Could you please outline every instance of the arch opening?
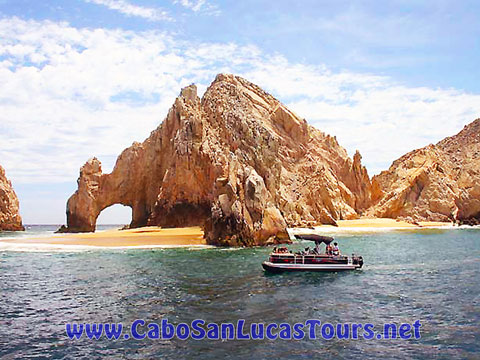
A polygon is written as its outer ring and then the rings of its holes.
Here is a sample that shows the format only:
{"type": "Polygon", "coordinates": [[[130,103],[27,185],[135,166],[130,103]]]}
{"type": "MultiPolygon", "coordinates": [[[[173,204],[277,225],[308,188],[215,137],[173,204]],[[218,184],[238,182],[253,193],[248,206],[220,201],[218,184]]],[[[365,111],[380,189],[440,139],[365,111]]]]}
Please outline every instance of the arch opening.
{"type": "Polygon", "coordinates": [[[118,204],[114,204],[109,206],[102,210],[96,220],[96,229],[100,230],[103,228],[122,227],[131,224],[133,216],[133,212],[131,207],[126,205],[118,204]]]}

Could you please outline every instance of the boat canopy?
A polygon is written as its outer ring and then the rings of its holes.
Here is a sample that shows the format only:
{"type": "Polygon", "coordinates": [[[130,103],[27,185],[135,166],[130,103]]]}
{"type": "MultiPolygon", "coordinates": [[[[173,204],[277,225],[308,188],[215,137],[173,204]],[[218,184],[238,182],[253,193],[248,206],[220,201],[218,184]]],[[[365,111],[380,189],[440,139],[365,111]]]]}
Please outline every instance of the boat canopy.
{"type": "Polygon", "coordinates": [[[333,237],[325,236],[314,234],[294,234],[295,238],[299,240],[305,240],[314,241],[316,245],[317,244],[324,243],[327,245],[331,243],[334,239],[333,237]]]}

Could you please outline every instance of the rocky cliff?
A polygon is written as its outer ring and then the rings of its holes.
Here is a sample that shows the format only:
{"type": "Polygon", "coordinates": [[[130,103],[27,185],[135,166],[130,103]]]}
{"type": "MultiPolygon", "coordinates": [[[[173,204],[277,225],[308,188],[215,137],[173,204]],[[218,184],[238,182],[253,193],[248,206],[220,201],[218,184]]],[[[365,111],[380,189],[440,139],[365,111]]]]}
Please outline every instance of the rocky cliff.
{"type": "Polygon", "coordinates": [[[478,223],[480,219],[480,119],[477,119],[454,136],[446,138],[435,145],[431,145],[411,152],[394,161],[390,168],[372,179],[372,200],[375,205],[367,211],[368,215],[378,217],[407,218],[407,220],[457,221],[461,223],[478,223]]]}
{"type": "Polygon", "coordinates": [[[14,231],[25,230],[22,224],[22,220],[19,214],[19,202],[17,197],[14,191],[11,183],[6,177],[4,169],[0,165],[0,231],[6,230],[7,231],[14,231]]]}
{"type": "Polygon", "coordinates": [[[254,245],[286,238],[286,226],[309,226],[322,223],[334,224],[336,219],[349,219],[358,217],[371,203],[371,184],[366,170],[361,164],[361,157],[358,152],[352,160],[336,139],[310,126],[272,96],[253,84],[238,76],[219,74],[201,99],[197,96],[196,86],[192,85],[183,89],[162,123],[143,143],[135,143],[121,153],[111,174],[103,174],[99,160],[92,158],[81,168],[77,190],[67,202],[67,232],[94,231],[97,217],[102,210],[111,205],[118,203],[132,207],[132,226],[157,225],[167,227],[199,225],[204,227],[207,240],[210,244],[231,245],[254,245]]]}

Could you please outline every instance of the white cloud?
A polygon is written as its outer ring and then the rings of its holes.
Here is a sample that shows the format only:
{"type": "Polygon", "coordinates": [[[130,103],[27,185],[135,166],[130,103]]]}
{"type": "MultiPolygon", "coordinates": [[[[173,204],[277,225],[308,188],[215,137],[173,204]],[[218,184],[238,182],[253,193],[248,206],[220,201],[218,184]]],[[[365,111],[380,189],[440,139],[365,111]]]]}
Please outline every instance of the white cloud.
{"type": "Polygon", "coordinates": [[[92,3],[105,6],[110,9],[117,11],[127,16],[140,17],[152,21],[172,20],[167,11],[159,8],[154,8],[144,7],[132,4],[127,1],[123,0],[83,0],[89,3],[92,3]]]}
{"type": "Polygon", "coordinates": [[[205,3],[207,1],[203,0],[177,0],[179,1],[174,1],[174,3],[179,3],[186,8],[190,9],[195,12],[199,11],[205,3]]]}
{"type": "Polygon", "coordinates": [[[210,15],[218,16],[221,12],[216,5],[211,3],[206,0],[174,0],[173,4],[179,4],[185,8],[190,10],[196,13],[199,12],[210,15]]]}
{"type": "Polygon", "coordinates": [[[142,141],[163,119],[181,87],[196,82],[203,91],[219,72],[231,72],[241,75],[263,87],[286,103],[292,109],[325,132],[336,135],[349,152],[359,148],[371,173],[388,167],[391,161],[406,152],[455,133],[480,114],[480,96],[452,89],[411,88],[398,84],[387,77],[347,72],[332,72],[323,65],[307,65],[291,63],[281,56],[264,54],[257,47],[214,43],[193,43],[180,40],[157,31],[137,32],[117,30],[74,28],[65,23],[26,21],[16,18],[0,19],[0,129],[0,161],[14,183],[59,182],[76,180],[79,167],[91,156],[97,155],[109,171],[118,154],[134,141],[142,141]]]}

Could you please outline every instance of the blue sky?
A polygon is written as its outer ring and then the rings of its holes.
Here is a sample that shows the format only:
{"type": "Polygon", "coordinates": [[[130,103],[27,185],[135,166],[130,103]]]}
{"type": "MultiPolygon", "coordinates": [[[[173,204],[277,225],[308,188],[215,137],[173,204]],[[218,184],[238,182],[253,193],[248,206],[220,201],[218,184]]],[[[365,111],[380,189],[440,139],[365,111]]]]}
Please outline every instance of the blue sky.
{"type": "MultiPolygon", "coordinates": [[[[98,156],[107,172],[111,170],[117,155],[134,141],[142,141],[162,120],[181,87],[196,82],[202,92],[219,72],[231,72],[241,75],[263,87],[316,127],[337,137],[350,154],[359,149],[371,176],[388,167],[393,160],[406,152],[452,135],[480,115],[480,83],[478,73],[480,48],[479,3],[474,1],[329,1],[103,0],[40,1],[0,0],[0,109],[0,159],[18,194],[25,223],[64,223],[65,201],[75,189],[79,168],[90,156],[98,156]]],[[[126,223],[131,212],[119,206],[103,213],[100,222],[126,223]]]]}

